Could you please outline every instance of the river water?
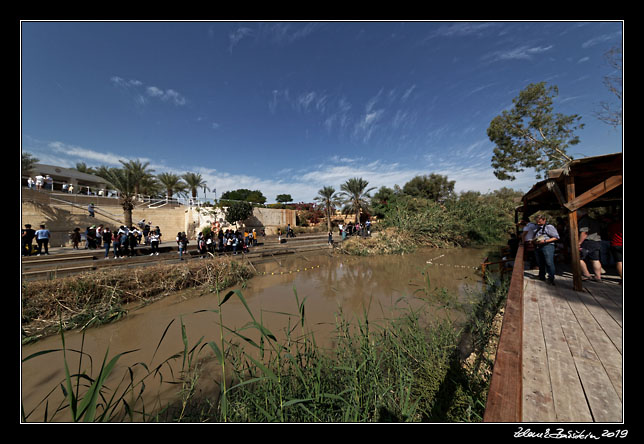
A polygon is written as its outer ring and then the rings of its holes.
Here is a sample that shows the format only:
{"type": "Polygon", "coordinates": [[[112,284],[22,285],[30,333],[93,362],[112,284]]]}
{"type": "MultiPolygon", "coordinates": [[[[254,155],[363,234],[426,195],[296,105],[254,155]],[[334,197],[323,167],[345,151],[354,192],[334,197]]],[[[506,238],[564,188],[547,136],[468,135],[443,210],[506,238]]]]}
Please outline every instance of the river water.
{"type": "MultiPolygon", "coordinates": [[[[481,289],[481,276],[477,270],[486,255],[487,249],[424,249],[411,254],[364,257],[343,256],[334,258],[326,251],[301,253],[293,256],[279,256],[254,265],[259,275],[239,287],[250,311],[276,335],[297,322],[296,290],[299,301],[305,300],[305,315],[308,328],[314,332],[316,341],[321,346],[332,346],[332,332],[340,308],[345,318],[367,314],[370,320],[386,316],[394,305],[413,303],[414,298],[443,287],[465,305],[481,289]]],[[[70,373],[79,371],[79,354],[68,350],[83,350],[85,356],[80,363],[80,371],[96,377],[106,352],[110,358],[119,353],[133,351],[120,357],[107,384],[112,391],[124,377],[129,381],[129,368],[137,375],[147,373],[141,363],[152,369],[174,354],[184,349],[180,325],[184,324],[190,349],[203,336],[203,343],[219,340],[218,314],[212,311],[218,308],[218,295],[205,289],[193,289],[171,294],[161,300],[142,307],[130,307],[127,317],[114,323],[86,330],[84,335],[79,332],[65,332],[65,342],[70,373]]],[[[41,402],[53,388],[48,407],[49,418],[63,396],[59,386],[65,377],[62,351],[39,356],[22,363],[22,395],[23,407],[29,421],[43,421],[45,404],[41,402]]],[[[179,388],[170,382],[180,370],[182,357],[171,365],[162,365],[160,374],[146,379],[146,393],[154,393],[155,400],[145,400],[148,412],[157,401],[162,405],[174,397],[179,388]]],[[[244,326],[250,319],[246,308],[237,296],[233,296],[222,307],[223,324],[234,330],[244,326]]],[[[60,336],[53,336],[22,347],[22,358],[40,351],[62,348],[60,336]]],[[[202,365],[202,373],[217,372],[212,362],[202,365]]],[[[55,416],[55,420],[69,421],[69,417],[62,413],[55,416]]],[[[200,357],[214,355],[205,348],[200,357]]],[[[454,313],[451,317],[455,319],[462,314],[454,313]]]]}

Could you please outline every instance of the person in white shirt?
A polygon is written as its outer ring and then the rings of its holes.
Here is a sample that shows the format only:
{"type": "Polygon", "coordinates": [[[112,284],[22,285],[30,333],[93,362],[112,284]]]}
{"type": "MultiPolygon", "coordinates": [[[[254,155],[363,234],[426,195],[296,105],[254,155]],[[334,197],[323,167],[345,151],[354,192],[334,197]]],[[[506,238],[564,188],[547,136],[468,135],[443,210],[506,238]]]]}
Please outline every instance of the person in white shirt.
{"type": "Polygon", "coordinates": [[[40,174],[36,176],[36,190],[41,190],[43,185],[44,177],[40,174]]]}
{"type": "Polygon", "coordinates": [[[38,251],[37,255],[39,256],[41,255],[43,246],[44,246],[45,254],[49,255],[48,249],[48,245],[50,237],[50,233],[48,229],[46,229],[44,224],[40,225],[40,229],[36,231],[35,235],[38,247],[38,251]]]}
{"type": "Polygon", "coordinates": [[[151,231],[149,235],[152,252],[150,255],[159,255],[158,249],[160,236],[158,235],[156,231],[151,231]]]}

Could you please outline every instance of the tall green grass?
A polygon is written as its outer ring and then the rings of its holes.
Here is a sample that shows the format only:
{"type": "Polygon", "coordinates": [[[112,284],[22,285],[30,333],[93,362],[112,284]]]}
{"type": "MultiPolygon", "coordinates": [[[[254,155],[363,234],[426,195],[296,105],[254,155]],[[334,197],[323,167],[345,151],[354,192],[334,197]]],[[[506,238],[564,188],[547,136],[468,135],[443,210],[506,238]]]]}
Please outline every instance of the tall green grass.
{"type": "MultiPolygon", "coordinates": [[[[306,305],[294,289],[294,311],[278,313],[288,319],[283,332],[274,333],[263,322],[264,311],[256,314],[251,311],[241,291],[233,290],[221,295],[214,285],[211,290],[217,294],[218,306],[211,310],[202,310],[196,313],[212,314],[217,336],[212,341],[202,337],[191,344],[184,319],[180,320],[183,349],[156,365],[137,363],[142,373],[129,368],[119,384],[104,384],[123,352],[109,359],[107,352],[96,377],[82,372],[80,363],[76,374],[69,371],[64,343],[62,350],[50,350],[26,357],[27,361],[45,353],[62,351],[65,364],[65,379],[51,391],[61,389],[66,399],[52,410],[47,406],[44,421],[57,421],[63,411],[75,421],[248,422],[383,422],[422,421],[445,422],[480,421],[483,415],[488,381],[485,373],[478,370],[492,363],[481,360],[475,370],[464,367],[459,349],[466,337],[473,350],[484,347],[489,338],[489,324],[503,297],[503,288],[495,287],[479,298],[472,311],[474,317],[465,326],[457,327],[448,316],[438,316],[453,303],[444,291],[432,291],[428,287],[421,292],[422,304],[413,296],[399,299],[387,312],[382,307],[383,320],[370,321],[367,307],[362,314],[349,317],[339,307],[333,329],[333,345],[329,350],[319,346],[306,318],[306,305]],[[144,406],[144,391],[150,378],[163,378],[166,366],[174,377],[171,383],[177,386],[177,401],[165,406],[144,406]],[[248,312],[248,323],[238,328],[225,326],[226,304],[233,298],[238,299],[248,312]],[[204,393],[199,388],[203,382],[214,382],[217,391],[204,393]],[[202,364],[214,359],[217,369],[214,373],[202,364]]],[[[23,413],[23,421],[33,420],[33,411],[23,413]]],[[[157,352],[171,326],[170,322],[157,346],[157,352]]]]}

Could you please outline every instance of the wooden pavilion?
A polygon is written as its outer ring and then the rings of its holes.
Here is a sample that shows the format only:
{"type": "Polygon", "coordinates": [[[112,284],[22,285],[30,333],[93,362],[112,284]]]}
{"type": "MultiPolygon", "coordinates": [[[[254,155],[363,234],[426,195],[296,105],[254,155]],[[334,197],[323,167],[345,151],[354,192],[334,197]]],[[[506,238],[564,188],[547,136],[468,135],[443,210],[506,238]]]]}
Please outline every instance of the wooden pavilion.
{"type": "Polygon", "coordinates": [[[583,208],[619,206],[623,201],[623,159],[622,152],[570,161],[563,169],[549,171],[547,179],[537,183],[522,197],[522,206],[516,209],[526,218],[540,210],[566,210],[569,224],[572,279],[562,275],[555,286],[544,284],[524,269],[524,245],[520,244],[514,264],[484,417],[484,422],[623,422],[622,353],[622,335],[623,301],[622,286],[618,284],[582,282],[578,242],[577,210],[583,208]]]}
{"type": "Polygon", "coordinates": [[[571,264],[573,275],[574,290],[582,291],[582,283],[578,242],[577,210],[583,207],[589,208],[596,207],[613,206],[621,204],[623,197],[622,177],[623,173],[623,154],[619,153],[584,158],[571,161],[564,168],[548,171],[548,178],[535,184],[530,191],[523,196],[522,201],[523,205],[516,210],[522,211],[524,220],[539,210],[567,210],[570,236],[571,264]]]}

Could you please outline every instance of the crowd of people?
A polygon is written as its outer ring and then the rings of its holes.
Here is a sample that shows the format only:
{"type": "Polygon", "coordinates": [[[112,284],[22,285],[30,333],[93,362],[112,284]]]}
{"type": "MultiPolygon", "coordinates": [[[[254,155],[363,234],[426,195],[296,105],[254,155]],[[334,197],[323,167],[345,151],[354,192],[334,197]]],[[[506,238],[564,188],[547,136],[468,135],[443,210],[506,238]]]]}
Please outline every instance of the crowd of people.
{"type": "MultiPolygon", "coordinates": [[[[371,236],[371,221],[367,220],[364,224],[350,222],[346,225],[340,223],[338,227],[339,231],[339,234],[344,241],[347,236],[351,236],[355,235],[363,237],[371,236]]],[[[331,243],[331,236],[330,241],[331,243]]]]}
{"type": "MultiPolygon", "coordinates": [[[[622,278],[623,248],[622,219],[620,214],[605,216],[600,221],[590,216],[585,208],[577,211],[578,223],[578,244],[580,260],[580,266],[583,280],[602,281],[602,265],[609,266],[614,265],[621,279],[622,278]]],[[[540,214],[535,217],[534,222],[522,221],[522,227],[521,240],[525,246],[526,269],[535,265],[539,267],[539,279],[545,280],[554,285],[557,258],[565,262],[570,256],[570,236],[568,230],[568,225],[563,218],[557,219],[554,224],[549,222],[546,214],[540,214]]],[[[513,242],[519,241],[516,237],[513,242]]]]}
{"type": "Polygon", "coordinates": [[[202,232],[198,233],[197,242],[197,247],[199,254],[204,255],[208,253],[212,254],[229,252],[236,255],[240,252],[248,253],[250,247],[257,245],[259,233],[254,229],[242,232],[238,230],[226,229],[227,230],[219,229],[218,231],[210,230],[205,234],[202,232]]]}
{"type": "MultiPolygon", "coordinates": [[[[159,227],[143,220],[130,227],[122,225],[113,231],[109,227],[102,224],[88,226],[83,232],[77,227],[69,235],[73,249],[78,250],[84,249],[91,250],[104,249],[105,253],[104,258],[108,259],[112,250],[114,259],[129,257],[137,255],[135,248],[139,246],[150,246],[150,256],[159,255],[159,247],[162,235],[159,227]]],[[[221,229],[217,232],[211,230],[206,236],[203,232],[198,233],[197,244],[198,252],[201,256],[210,253],[229,253],[248,252],[250,247],[258,245],[258,236],[265,236],[264,231],[258,232],[255,228],[250,231],[226,230],[221,229]]],[[[49,254],[48,247],[50,232],[42,224],[39,230],[33,230],[30,224],[26,224],[22,231],[22,256],[49,254]],[[32,246],[35,239],[38,246],[32,246]]],[[[179,256],[182,261],[187,251],[189,240],[185,232],[178,232],[175,240],[177,244],[179,256]]]]}
{"type": "Polygon", "coordinates": [[[130,257],[136,255],[135,248],[140,245],[145,245],[150,246],[152,251],[150,255],[158,255],[158,247],[160,242],[161,234],[159,227],[157,226],[153,228],[147,223],[142,227],[134,225],[130,227],[122,225],[113,231],[107,226],[100,224],[98,226],[94,225],[88,226],[82,234],[80,228],[76,227],[70,235],[73,249],[81,250],[81,243],[84,242],[84,249],[94,250],[103,248],[105,251],[104,259],[108,259],[110,250],[113,250],[113,258],[119,258],[130,257]]]}
{"type": "Polygon", "coordinates": [[[117,192],[107,190],[103,188],[101,189],[93,189],[86,185],[80,185],[74,186],[74,184],[66,182],[55,182],[53,178],[48,174],[44,175],[39,174],[34,177],[30,176],[27,180],[27,188],[39,191],[43,190],[50,191],[54,191],[54,186],[59,187],[63,193],[103,196],[117,196],[117,192]]]}

